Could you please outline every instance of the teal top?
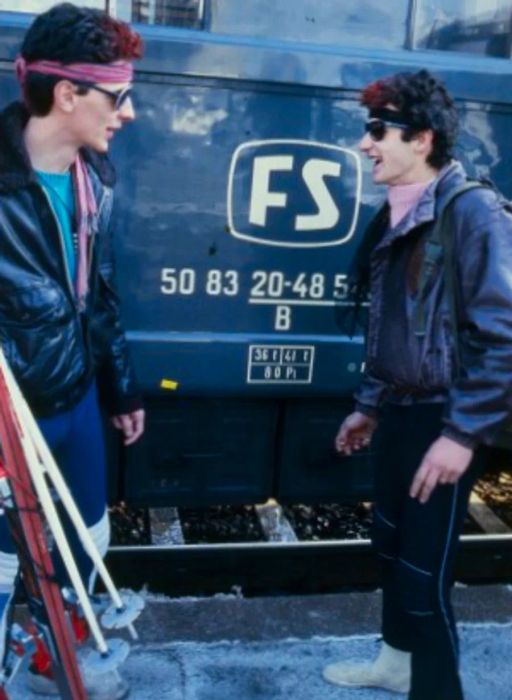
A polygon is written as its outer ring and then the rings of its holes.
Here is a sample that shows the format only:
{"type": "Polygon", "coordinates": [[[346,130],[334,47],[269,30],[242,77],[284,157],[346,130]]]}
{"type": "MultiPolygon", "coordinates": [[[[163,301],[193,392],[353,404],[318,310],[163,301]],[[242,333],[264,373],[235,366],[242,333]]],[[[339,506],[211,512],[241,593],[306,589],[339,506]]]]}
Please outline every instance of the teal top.
{"type": "Polygon", "coordinates": [[[73,233],[73,228],[75,220],[75,203],[72,176],[70,172],[62,173],[49,173],[36,170],[36,174],[39,181],[49,198],[52,206],[57,217],[61,232],[65,258],[71,281],[74,284],[76,273],[76,250],[73,233]]]}

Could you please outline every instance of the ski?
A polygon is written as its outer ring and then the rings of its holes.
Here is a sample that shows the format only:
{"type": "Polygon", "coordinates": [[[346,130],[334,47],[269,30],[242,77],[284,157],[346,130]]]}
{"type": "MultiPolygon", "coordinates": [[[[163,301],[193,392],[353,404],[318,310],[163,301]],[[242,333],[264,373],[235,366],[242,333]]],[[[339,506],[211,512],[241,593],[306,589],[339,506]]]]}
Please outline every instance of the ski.
{"type": "MultiPolygon", "coordinates": [[[[0,371],[0,446],[2,463],[0,477],[3,506],[15,544],[20,563],[21,578],[34,624],[32,639],[37,646],[38,639],[43,641],[50,653],[53,675],[61,697],[65,700],[86,700],[87,696],[81,676],[76,656],[73,635],[66,613],[61,591],[56,579],[49,546],[46,523],[35,492],[22,442],[24,428],[18,420],[4,374],[0,371]]],[[[17,643],[10,633],[5,658],[7,667],[4,672],[3,684],[0,688],[0,700],[9,700],[8,692],[5,686],[15,665],[13,661],[17,643]]]]}

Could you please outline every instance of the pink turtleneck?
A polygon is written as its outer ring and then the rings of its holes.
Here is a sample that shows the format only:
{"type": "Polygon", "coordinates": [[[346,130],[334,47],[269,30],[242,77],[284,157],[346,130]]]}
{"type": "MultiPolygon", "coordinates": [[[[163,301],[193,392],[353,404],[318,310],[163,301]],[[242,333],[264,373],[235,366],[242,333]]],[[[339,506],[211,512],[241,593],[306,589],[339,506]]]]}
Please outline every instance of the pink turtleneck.
{"type": "Polygon", "coordinates": [[[388,187],[388,200],[390,207],[391,227],[394,228],[414,206],[419,200],[431,181],[415,183],[404,185],[392,185],[388,187]]]}

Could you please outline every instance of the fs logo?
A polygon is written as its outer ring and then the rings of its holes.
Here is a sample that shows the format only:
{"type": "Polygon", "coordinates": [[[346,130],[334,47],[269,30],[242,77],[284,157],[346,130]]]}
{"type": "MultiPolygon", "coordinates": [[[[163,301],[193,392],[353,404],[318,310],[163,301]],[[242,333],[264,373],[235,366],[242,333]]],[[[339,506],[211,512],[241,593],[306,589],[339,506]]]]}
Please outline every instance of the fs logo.
{"type": "Polygon", "coordinates": [[[330,246],[346,243],[353,235],[357,221],[361,197],[361,166],[358,154],[348,149],[327,144],[296,140],[269,140],[242,143],[233,154],[228,178],[228,223],[230,232],[236,237],[261,244],[300,248],[330,246]]]}

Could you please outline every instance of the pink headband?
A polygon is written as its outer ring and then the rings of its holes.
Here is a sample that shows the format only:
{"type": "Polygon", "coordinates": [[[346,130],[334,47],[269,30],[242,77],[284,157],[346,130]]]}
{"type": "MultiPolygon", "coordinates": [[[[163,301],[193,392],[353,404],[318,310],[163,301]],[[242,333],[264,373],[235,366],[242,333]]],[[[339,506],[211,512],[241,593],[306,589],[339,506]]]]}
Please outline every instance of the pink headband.
{"type": "Polygon", "coordinates": [[[65,79],[97,83],[118,83],[131,82],[133,78],[133,64],[128,61],[119,61],[107,64],[89,63],[77,63],[65,64],[55,61],[41,60],[28,63],[20,55],[15,62],[15,69],[18,80],[23,86],[28,72],[35,72],[40,74],[57,76],[65,79]]]}

